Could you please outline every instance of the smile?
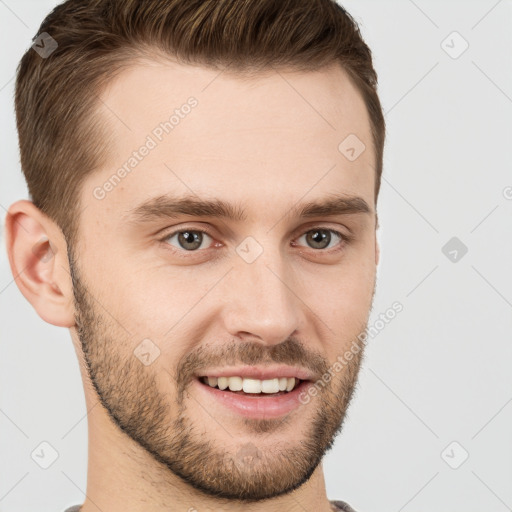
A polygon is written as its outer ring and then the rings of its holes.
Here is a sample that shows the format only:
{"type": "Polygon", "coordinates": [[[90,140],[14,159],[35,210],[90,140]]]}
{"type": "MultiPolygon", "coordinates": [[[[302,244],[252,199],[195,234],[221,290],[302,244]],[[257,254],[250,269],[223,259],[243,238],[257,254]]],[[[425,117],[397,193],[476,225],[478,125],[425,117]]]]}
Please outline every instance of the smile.
{"type": "Polygon", "coordinates": [[[264,419],[279,418],[290,413],[299,408],[302,404],[299,398],[301,393],[307,392],[308,387],[314,385],[313,381],[299,379],[294,377],[285,377],[260,380],[251,378],[243,378],[238,376],[226,377],[206,377],[202,376],[194,380],[199,396],[204,399],[200,403],[213,405],[218,404],[221,408],[237,415],[253,419],[264,419]]]}
{"type": "Polygon", "coordinates": [[[291,391],[300,384],[301,380],[294,377],[282,377],[264,380],[249,378],[243,378],[236,375],[231,377],[202,377],[201,380],[204,384],[208,384],[210,387],[217,388],[221,390],[225,390],[247,394],[277,394],[283,392],[287,393],[291,391]]]}

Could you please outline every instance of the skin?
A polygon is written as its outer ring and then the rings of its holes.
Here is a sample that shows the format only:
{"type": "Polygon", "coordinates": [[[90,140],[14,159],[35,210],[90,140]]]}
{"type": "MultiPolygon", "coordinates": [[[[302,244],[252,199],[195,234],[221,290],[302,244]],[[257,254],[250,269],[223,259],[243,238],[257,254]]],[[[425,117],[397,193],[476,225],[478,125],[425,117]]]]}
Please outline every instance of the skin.
{"type": "Polygon", "coordinates": [[[373,299],[379,252],[376,236],[374,154],[368,117],[362,97],[337,64],[314,72],[272,71],[247,79],[197,66],[186,66],[167,61],[137,61],[101,91],[102,102],[95,115],[103,116],[111,142],[106,162],[86,179],[81,191],[81,213],[77,247],[69,247],[58,226],[26,199],[10,205],[6,226],[9,260],[19,288],[45,322],[68,328],[80,363],[88,413],[89,442],[87,496],[81,511],[133,512],[138,511],[276,511],[331,510],[325,488],[321,459],[340,431],[354,388],[363,355],[363,347],[311,400],[279,419],[246,419],[213,400],[207,401],[192,372],[212,366],[284,363],[309,369],[318,379],[345,353],[366,327],[373,299]],[[148,198],[163,194],[183,195],[191,193],[201,198],[217,198],[242,205],[248,217],[242,221],[203,217],[162,218],[145,225],[127,222],[126,212],[148,198]],[[154,128],[193,95],[199,103],[102,201],[92,194],[140,147],[154,128]],[[303,219],[286,215],[299,203],[333,196],[361,196],[370,206],[372,212],[303,219]],[[161,240],[172,229],[211,229],[195,252],[180,245],[178,236],[161,240]],[[317,249],[306,235],[312,228],[331,229],[354,235],[346,245],[333,234],[328,249],[317,249]],[[352,132],[367,148],[355,161],[349,161],[337,147],[352,132]],[[250,265],[235,250],[250,235],[264,250],[250,265]],[[145,338],[158,347],[159,356],[146,366],[133,353],[145,338]]]}

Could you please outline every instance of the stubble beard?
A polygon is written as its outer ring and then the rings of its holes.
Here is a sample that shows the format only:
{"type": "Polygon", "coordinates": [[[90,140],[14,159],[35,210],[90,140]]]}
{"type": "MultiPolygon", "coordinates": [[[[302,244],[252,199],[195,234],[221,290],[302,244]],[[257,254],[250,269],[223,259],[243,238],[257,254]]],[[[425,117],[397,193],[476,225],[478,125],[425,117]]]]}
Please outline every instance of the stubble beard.
{"type": "MultiPolygon", "coordinates": [[[[124,355],[118,348],[127,346],[124,333],[110,318],[99,311],[79,275],[76,263],[70,260],[70,265],[75,301],[77,331],[88,376],[101,404],[114,424],[157,461],[162,475],[169,471],[198,491],[221,500],[236,501],[248,503],[273,498],[290,492],[300,487],[309,479],[340,432],[355,389],[365,346],[357,339],[360,349],[335,378],[320,387],[318,395],[285,417],[276,419],[241,419],[241,424],[254,441],[237,441],[237,432],[241,425],[219,425],[220,420],[209,417],[202,425],[193,424],[186,407],[195,404],[188,391],[191,380],[176,381],[176,399],[174,404],[170,404],[166,394],[159,389],[154,368],[144,365],[131,353],[124,355]],[[295,421],[302,436],[294,441],[284,441],[279,429],[291,429],[295,421]],[[223,429],[222,436],[230,436],[230,449],[220,447],[215,433],[223,429]],[[301,407],[315,408],[314,416],[308,409],[303,415],[301,407]],[[300,419],[305,416],[312,419],[305,425],[300,419]],[[272,434],[279,436],[280,440],[272,443],[272,434]]],[[[263,348],[253,344],[246,348],[253,356],[263,348]]],[[[324,361],[318,364],[318,369],[327,370],[328,364],[324,361]]],[[[293,361],[281,352],[284,362],[293,361]]],[[[242,361],[247,359],[243,353],[237,353],[242,361]]],[[[180,366],[175,374],[180,377],[180,366]]]]}

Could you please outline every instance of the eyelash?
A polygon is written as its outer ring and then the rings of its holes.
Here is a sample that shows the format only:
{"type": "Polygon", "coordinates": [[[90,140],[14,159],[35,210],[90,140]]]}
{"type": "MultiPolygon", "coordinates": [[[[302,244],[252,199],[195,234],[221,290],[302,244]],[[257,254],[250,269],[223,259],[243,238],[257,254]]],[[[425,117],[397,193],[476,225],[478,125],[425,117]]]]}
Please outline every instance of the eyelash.
{"type": "MultiPolygon", "coordinates": [[[[207,250],[209,249],[198,249],[190,251],[186,251],[185,249],[179,249],[167,243],[168,239],[177,234],[187,232],[192,232],[194,233],[199,232],[207,235],[214,239],[213,235],[208,230],[197,228],[189,228],[185,227],[178,230],[167,233],[167,234],[158,240],[163,243],[164,243],[167,248],[180,256],[188,258],[188,254],[192,254],[207,250]]],[[[316,230],[323,231],[327,231],[338,236],[341,240],[337,248],[325,249],[320,249],[308,248],[315,252],[320,253],[334,254],[344,249],[346,245],[350,243],[353,239],[353,236],[344,234],[334,229],[319,226],[317,227],[313,227],[300,234],[297,238],[299,238],[306,234],[316,230]]]]}

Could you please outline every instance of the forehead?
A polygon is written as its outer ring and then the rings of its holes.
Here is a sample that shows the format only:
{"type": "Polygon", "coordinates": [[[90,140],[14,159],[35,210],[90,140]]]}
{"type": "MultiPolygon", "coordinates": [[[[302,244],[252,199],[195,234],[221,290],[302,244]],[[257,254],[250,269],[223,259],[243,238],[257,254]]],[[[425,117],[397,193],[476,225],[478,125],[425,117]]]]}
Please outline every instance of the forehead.
{"type": "Polygon", "coordinates": [[[87,179],[83,189],[85,203],[92,206],[91,211],[119,212],[119,216],[142,200],[168,193],[215,197],[247,203],[250,212],[252,203],[274,209],[277,200],[283,206],[330,193],[357,195],[372,206],[374,199],[374,153],[369,119],[363,99],[344,71],[337,65],[311,72],[272,70],[247,78],[207,68],[167,62],[141,60],[119,74],[101,93],[97,116],[103,116],[111,143],[103,165],[87,179]],[[95,200],[94,192],[99,187],[105,192],[103,200],[95,200]]]}

